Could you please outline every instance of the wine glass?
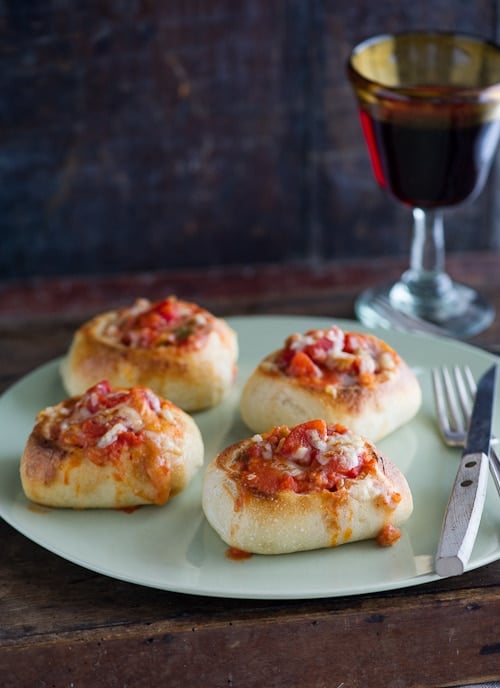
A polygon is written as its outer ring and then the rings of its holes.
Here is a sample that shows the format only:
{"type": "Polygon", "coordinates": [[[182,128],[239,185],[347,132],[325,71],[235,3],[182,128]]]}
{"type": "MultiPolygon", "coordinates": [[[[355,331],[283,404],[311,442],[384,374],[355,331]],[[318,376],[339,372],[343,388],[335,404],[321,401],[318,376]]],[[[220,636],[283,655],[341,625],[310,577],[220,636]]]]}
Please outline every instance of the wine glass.
{"type": "Polygon", "coordinates": [[[355,307],[358,318],[367,325],[385,325],[384,317],[377,311],[377,299],[385,295],[394,308],[436,323],[458,338],[472,336],[489,326],[494,318],[494,309],[484,298],[468,286],[455,283],[446,272],[443,221],[443,209],[474,199],[483,188],[496,152],[500,131],[500,46],[470,35],[437,31],[379,35],[364,41],[354,48],[348,62],[348,76],[358,101],[362,129],[366,140],[376,181],[402,203],[413,209],[413,232],[409,267],[396,283],[369,289],[358,298],[355,307]]]}

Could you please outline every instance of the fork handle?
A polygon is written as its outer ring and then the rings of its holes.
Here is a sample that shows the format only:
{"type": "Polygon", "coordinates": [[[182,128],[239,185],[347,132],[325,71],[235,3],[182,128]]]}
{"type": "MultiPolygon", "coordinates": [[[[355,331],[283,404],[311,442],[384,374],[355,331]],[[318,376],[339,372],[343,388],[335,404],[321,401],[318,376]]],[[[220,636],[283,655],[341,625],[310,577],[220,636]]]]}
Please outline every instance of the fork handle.
{"type": "Polygon", "coordinates": [[[477,534],[486,496],[489,458],[484,452],[463,454],[446,509],[435,565],[437,575],[444,576],[458,575],[463,573],[470,557],[477,534]]]}

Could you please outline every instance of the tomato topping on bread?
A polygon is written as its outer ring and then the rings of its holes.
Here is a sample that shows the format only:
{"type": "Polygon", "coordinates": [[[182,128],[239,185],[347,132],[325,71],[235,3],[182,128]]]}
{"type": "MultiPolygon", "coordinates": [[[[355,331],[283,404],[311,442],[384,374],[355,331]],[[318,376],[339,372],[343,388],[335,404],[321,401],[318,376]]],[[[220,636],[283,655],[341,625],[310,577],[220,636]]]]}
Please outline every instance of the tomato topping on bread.
{"type": "Polygon", "coordinates": [[[346,333],[338,327],[332,326],[326,329],[311,330],[303,334],[294,334],[288,337],[283,348],[272,363],[282,372],[290,377],[301,378],[305,383],[322,388],[329,384],[346,386],[355,384],[371,387],[380,379],[387,380],[395,373],[401,357],[384,342],[370,335],[351,332],[346,333]]]}
{"type": "Polygon", "coordinates": [[[111,322],[105,331],[106,335],[116,338],[124,345],[142,348],[150,348],[170,346],[183,346],[198,349],[203,346],[212,326],[210,314],[198,305],[184,301],[178,300],[175,296],[170,296],[162,301],[153,303],[146,299],[138,299],[133,308],[129,309],[123,309],[115,322],[111,322]]]}
{"type": "Polygon", "coordinates": [[[82,394],[87,388],[102,379],[108,379],[113,385],[130,387],[143,384],[187,411],[198,411],[218,404],[230,390],[235,380],[238,351],[237,335],[227,324],[196,304],[172,296],[157,302],[139,299],[131,306],[101,314],[81,326],[74,335],[70,348],[61,365],[63,384],[70,395],[82,394]]]}
{"type": "Polygon", "coordinates": [[[203,445],[200,433],[192,418],[168,401],[160,398],[148,388],[138,386],[133,388],[114,388],[106,381],[101,381],[81,395],[64,400],[55,406],[44,409],[38,415],[21,460],[21,478],[26,495],[32,500],[46,505],[79,508],[101,507],[114,508],[147,504],[163,504],[173,495],[185,488],[203,462],[203,445]]]}
{"type": "Polygon", "coordinates": [[[362,438],[353,436],[344,426],[327,424],[322,420],[316,419],[299,425],[290,430],[287,426],[281,426],[263,435],[257,435],[253,437],[246,456],[246,467],[242,469],[242,480],[247,487],[269,494],[273,494],[281,489],[290,489],[298,493],[309,492],[317,490],[335,490],[343,485],[345,478],[357,478],[362,471],[367,472],[375,459],[365,451],[365,446],[362,438]]]}
{"type": "Polygon", "coordinates": [[[313,419],[293,427],[281,426],[238,442],[222,451],[208,466],[205,474],[202,497],[203,508],[209,522],[222,539],[231,547],[254,553],[273,554],[335,546],[362,539],[379,538],[380,545],[394,544],[399,537],[399,527],[412,512],[412,498],[408,483],[396,466],[378,452],[374,445],[341,425],[330,424],[321,419],[313,419]]]}
{"type": "Polygon", "coordinates": [[[416,376],[399,354],[384,341],[370,334],[346,331],[333,325],[327,328],[314,329],[301,334],[295,333],[286,338],[283,347],[266,356],[248,378],[243,390],[240,405],[243,421],[255,432],[265,432],[269,427],[283,424],[292,425],[317,417],[333,423],[337,422],[373,440],[378,440],[413,418],[421,405],[421,390],[416,376]]]}

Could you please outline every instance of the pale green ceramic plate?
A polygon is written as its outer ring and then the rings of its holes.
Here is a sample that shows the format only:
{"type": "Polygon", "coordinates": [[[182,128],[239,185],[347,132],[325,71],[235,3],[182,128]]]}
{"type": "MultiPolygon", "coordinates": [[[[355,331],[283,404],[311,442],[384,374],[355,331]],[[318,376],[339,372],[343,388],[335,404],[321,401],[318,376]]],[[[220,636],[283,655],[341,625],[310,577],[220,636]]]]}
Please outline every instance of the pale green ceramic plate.
{"type": "MultiPolygon", "coordinates": [[[[227,548],[206,522],[200,506],[201,472],[185,492],[163,507],[145,507],[128,514],[121,511],[76,511],[39,508],[25,500],[18,475],[19,458],[38,411],[65,398],[56,360],[32,372],[7,391],[0,400],[0,515],[28,538],[65,559],[102,574],[146,586],[194,594],[227,597],[271,599],[329,597],[381,591],[426,583],[435,579],[433,562],[446,503],[458,464],[459,451],[443,447],[434,420],[430,368],[445,363],[469,364],[477,377],[495,360],[494,356],[460,342],[375,329],[375,333],[393,346],[414,369],[422,385],[424,402],[418,417],[377,445],[406,473],[414,498],[414,514],[404,527],[401,540],[392,548],[380,548],[372,541],[351,544],[333,549],[271,557],[255,556],[239,563],[225,557],[227,548]]],[[[250,434],[239,418],[238,404],[242,383],[264,355],[280,346],[287,335],[332,323],[331,319],[279,316],[232,317],[228,321],[238,331],[240,346],[239,383],[228,399],[215,409],[194,415],[204,435],[207,462],[223,447],[250,434]]],[[[500,501],[491,483],[480,528],[469,567],[474,569],[500,558],[500,501]]],[[[367,330],[355,322],[335,320],[342,328],[367,330]]],[[[500,403],[495,418],[495,432],[500,433],[500,403]]]]}

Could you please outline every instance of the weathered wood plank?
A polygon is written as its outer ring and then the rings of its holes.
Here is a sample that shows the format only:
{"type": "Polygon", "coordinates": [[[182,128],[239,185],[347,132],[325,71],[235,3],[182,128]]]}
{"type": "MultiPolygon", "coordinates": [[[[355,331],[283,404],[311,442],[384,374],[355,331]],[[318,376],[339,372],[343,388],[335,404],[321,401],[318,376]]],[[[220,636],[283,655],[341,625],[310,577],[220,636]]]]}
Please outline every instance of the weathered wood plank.
{"type": "MultiPolygon", "coordinates": [[[[95,0],[77,8],[70,0],[33,3],[6,2],[1,12],[0,37],[2,112],[0,119],[0,212],[2,231],[0,277],[128,271],[299,260],[318,260],[373,255],[406,254],[409,241],[409,213],[384,196],[373,179],[344,68],[351,45],[369,34],[420,26],[423,15],[427,25],[471,31],[493,38],[498,35],[498,0],[438,0],[413,3],[336,0],[258,0],[169,3],[140,1],[128,6],[111,1],[95,0]]],[[[470,206],[449,215],[447,236],[450,250],[500,246],[500,222],[493,178],[487,193],[470,206]]]]}

